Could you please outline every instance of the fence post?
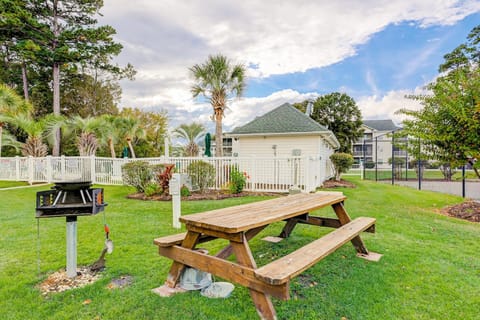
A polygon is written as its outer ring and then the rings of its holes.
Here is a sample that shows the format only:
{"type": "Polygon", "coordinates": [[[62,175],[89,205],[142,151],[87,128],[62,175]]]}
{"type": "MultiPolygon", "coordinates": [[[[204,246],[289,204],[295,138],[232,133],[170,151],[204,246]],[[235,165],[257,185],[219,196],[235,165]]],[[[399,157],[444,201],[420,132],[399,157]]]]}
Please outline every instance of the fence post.
{"type": "MultiPolygon", "coordinates": [[[[303,179],[307,182],[306,185],[308,185],[308,189],[306,188],[305,192],[311,192],[315,191],[316,186],[315,183],[315,176],[318,176],[318,172],[316,171],[316,167],[314,170],[312,167],[314,163],[314,159],[313,158],[309,156],[305,156],[304,158],[305,168],[306,168],[305,173],[303,179]]],[[[299,168],[297,172],[298,176],[299,180],[301,176],[301,168],[299,168]]]]}
{"type": "Polygon", "coordinates": [[[46,177],[47,183],[51,183],[53,179],[53,176],[52,171],[53,173],[52,166],[52,158],[50,155],[46,157],[46,177]]]}
{"type": "Polygon", "coordinates": [[[91,155],[90,158],[90,164],[91,180],[92,184],[96,183],[96,159],[95,155],[91,155]]]}
{"type": "Polygon", "coordinates": [[[61,177],[63,181],[65,179],[66,171],[66,162],[65,157],[63,154],[60,159],[61,159],[61,164],[60,162],[61,168],[61,177]]]}
{"type": "Polygon", "coordinates": [[[364,166],[363,161],[360,161],[360,174],[361,180],[364,180],[364,166]]]}
{"type": "Polygon", "coordinates": [[[253,159],[249,161],[253,161],[252,171],[249,175],[251,180],[251,189],[252,191],[256,191],[256,180],[255,178],[257,174],[256,161],[254,157],[253,159]]]}
{"type": "Polygon", "coordinates": [[[28,158],[28,182],[31,186],[33,184],[34,174],[34,165],[33,158],[34,157],[30,156],[28,158]]]}
{"type": "Polygon", "coordinates": [[[20,181],[20,164],[19,162],[20,160],[18,156],[15,156],[15,179],[16,181],[20,181]]]}

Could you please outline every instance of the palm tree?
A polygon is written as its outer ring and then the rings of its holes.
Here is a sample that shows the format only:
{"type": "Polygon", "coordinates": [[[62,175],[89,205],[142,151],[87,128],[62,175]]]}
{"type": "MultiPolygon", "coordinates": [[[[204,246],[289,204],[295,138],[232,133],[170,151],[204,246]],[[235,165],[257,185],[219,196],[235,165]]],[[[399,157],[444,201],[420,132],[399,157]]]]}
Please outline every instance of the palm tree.
{"type": "MultiPolygon", "coordinates": [[[[30,115],[33,110],[33,106],[24,100],[12,89],[4,84],[0,84],[0,114],[4,117],[14,117],[21,114],[25,114],[30,115]]],[[[0,120],[0,156],[1,156],[3,129],[6,121],[0,120]]]]}
{"type": "Polygon", "coordinates": [[[21,144],[22,143],[18,142],[15,136],[5,131],[3,131],[2,138],[1,136],[3,146],[6,146],[13,147],[17,153],[20,150],[21,144]]]}
{"type": "Polygon", "coordinates": [[[226,56],[220,55],[209,56],[206,62],[200,65],[197,64],[189,69],[196,82],[196,84],[190,89],[194,98],[202,95],[207,98],[212,106],[213,110],[212,120],[216,123],[215,133],[216,147],[215,156],[222,156],[223,152],[223,141],[222,122],[228,99],[233,96],[239,98],[241,97],[245,88],[245,77],[246,69],[244,65],[240,64],[232,65],[226,56]]]}
{"type": "Polygon", "coordinates": [[[119,139],[119,130],[117,127],[117,123],[118,121],[116,116],[110,115],[102,115],[100,117],[102,124],[99,132],[102,143],[107,145],[109,149],[112,158],[116,158],[115,145],[119,139]]]}
{"type": "Polygon", "coordinates": [[[26,141],[21,147],[22,156],[45,157],[48,153],[48,147],[44,140],[44,138],[52,137],[59,127],[63,125],[64,121],[63,117],[50,114],[45,117],[37,120],[25,114],[21,114],[5,120],[14,126],[19,128],[28,135],[26,141]]]}
{"type": "Polygon", "coordinates": [[[77,147],[79,151],[80,156],[88,156],[95,155],[99,145],[97,134],[103,126],[103,122],[101,118],[97,118],[91,117],[83,118],[80,116],[75,116],[68,121],[69,125],[71,125],[74,131],[78,134],[77,141],[77,147]]]}
{"type": "Polygon", "coordinates": [[[185,154],[187,156],[198,156],[199,148],[197,142],[201,140],[206,134],[204,125],[194,122],[190,125],[186,124],[182,124],[174,130],[173,129],[173,134],[178,137],[186,140],[186,144],[184,148],[185,154]]]}
{"type": "Polygon", "coordinates": [[[132,143],[132,140],[136,139],[140,139],[145,137],[145,130],[141,127],[141,123],[138,119],[130,117],[126,117],[124,118],[117,118],[116,123],[120,133],[120,137],[126,140],[132,158],[136,158],[136,157],[132,143]]]}

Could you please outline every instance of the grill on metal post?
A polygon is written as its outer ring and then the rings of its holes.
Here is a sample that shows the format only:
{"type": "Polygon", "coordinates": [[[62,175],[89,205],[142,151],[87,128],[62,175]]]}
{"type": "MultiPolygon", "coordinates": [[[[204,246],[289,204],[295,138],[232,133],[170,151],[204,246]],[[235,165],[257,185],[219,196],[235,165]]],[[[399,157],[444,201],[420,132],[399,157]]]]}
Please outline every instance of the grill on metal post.
{"type": "Polygon", "coordinates": [[[83,216],[94,215],[104,210],[105,206],[103,188],[90,188],[92,183],[89,181],[69,181],[65,182],[57,182],[51,190],[37,192],[36,197],[36,218],[66,217],[66,240],[67,244],[66,251],[66,268],[67,276],[71,278],[76,277],[77,247],[77,216],[83,216]]]}

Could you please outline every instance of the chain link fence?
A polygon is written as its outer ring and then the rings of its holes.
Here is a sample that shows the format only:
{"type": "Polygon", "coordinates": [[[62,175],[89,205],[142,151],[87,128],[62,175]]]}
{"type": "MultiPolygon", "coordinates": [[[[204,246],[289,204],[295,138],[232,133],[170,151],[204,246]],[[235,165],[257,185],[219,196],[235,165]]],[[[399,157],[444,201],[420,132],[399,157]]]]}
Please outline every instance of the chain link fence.
{"type": "Polygon", "coordinates": [[[355,161],[363,170],[362,175],[364,179],[410,187],[422,190],[427,190],[446,193],[474,199],[480,200],[480,181],[470,162],[460,167],[453,167],[448,164],[426,158],[426,154],[418,140],[413,140],[405,138],[396,138],[391,135],[385,135],[373,139],[363,140],[361,144],[355,144],[353,152],[355,161]],[[416,150],[415,154],[409,153],[412,149],[416,150]]]}

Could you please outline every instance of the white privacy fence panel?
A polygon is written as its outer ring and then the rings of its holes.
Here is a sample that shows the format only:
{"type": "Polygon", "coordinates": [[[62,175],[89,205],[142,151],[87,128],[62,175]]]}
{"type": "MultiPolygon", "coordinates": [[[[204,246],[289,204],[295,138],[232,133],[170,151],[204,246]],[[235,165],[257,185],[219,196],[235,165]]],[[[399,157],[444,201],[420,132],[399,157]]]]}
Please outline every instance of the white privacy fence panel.
{"type": "Polygon", "coordinates": [[[123,159],[96,157],[53,157],[49,156],[42,158],[23,157],[7,158],[0,158],[0,179],[34,182],[80,181],[90,181],[94,183],[110,185],[122,185],[122,165],[132,161],[145,161],[153,165],[164,164],[175,164],[175,172],[188,175],[194,166],[190,165],[195,162],[204,161],[214,167],[214,181],[210,188],[219,189],[227,188],[230,181],[230,173],[233,168],[245,174],[246,178],[245,190],[250,191],[281,192],[287,192],[291,189],[298,189],[304,192],[313,191],[327,179],[331,177],[333,173],[329,159],[324,160],[320,157],[252,157],[247,158],[229,157],[216,158],[170,157],[132,159],[123,159]]]}

